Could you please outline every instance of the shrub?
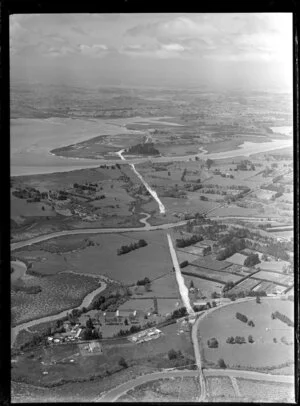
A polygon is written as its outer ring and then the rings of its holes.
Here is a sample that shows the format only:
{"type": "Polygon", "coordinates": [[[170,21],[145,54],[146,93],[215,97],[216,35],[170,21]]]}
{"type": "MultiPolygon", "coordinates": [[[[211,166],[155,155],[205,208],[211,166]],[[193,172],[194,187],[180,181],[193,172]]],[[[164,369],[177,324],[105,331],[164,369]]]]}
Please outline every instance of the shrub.
{"type": "Polygon", "coordinates": [[[250,254],[246,259],[245,258],[244,265],[248,267],[252,267],[261,262],[259,258],[258,254],[252,254],[254,253],[250,254]]]}
{"type": "Polygon", "coordinates": [[[209,348],[218,348],[218,342],[216,338],[212,338],[208,340],[207,343],[209,348]]]}
{"type": "Polygon", "coordinates": [[[233,336],[229,337],[228,337],[226,341],[226,343],[233,344],[235,343],[235,340],[233,336]]]}
{"type": "Polygon", "coordinates": [[[248,342],[250,343],[254,343],[254,341],[252,335],[249,335],[248,338],[248,342]]]}
{"type": "Polygon", "coordinates": [[[253,321],[251,319],[248,323],[248,326],[254,327],[255,325],[253,321]]]}
{"type": "Polygon", "coordinates": [[[123,357],[121,357],[121,359],[119,361],[119,365],[124,368],[128,368],[128,364],[127,363],[123,357]]]}
{"type": "Polygon", "coordinates": [[[236,314],[236,318],[245,323],[249,322],[248,321],[248,318],[244,315],[238,312],[236,314]]]}
{"type": "Polygon", "coordinates": [[[227,368],[226,364],[224,360],[225,359],[220,358],[218,361],[218,365],[219,367],[224,369],[227,368]]]}
{"type": "Polygon", "coordinates": [[[280,320],[284,323],[288,325],[290,327],[294,327],[294,323],[285,315],[277,311],[274,313],[272,313],[272,319],[276,319],[276,318],[280,320]]]}
{"type": "Polygon", "coordinates": [[[246,343],[246,341],[244,337],[240,336],[236,336],[235,339],[235,343],[240,344],[246,343]]]}

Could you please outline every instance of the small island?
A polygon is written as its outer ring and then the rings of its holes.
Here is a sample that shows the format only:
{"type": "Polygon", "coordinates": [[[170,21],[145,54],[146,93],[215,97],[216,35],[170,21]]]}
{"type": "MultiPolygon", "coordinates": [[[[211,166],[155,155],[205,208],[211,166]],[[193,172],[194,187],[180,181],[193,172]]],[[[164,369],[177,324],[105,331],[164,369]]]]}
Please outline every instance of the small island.
{"type": "Polygon", "coordinates": [[[144,144],[139,144],[132,146],[126,150],[126,153],[130,154],[143,155],[160,155],[160,152],[155,148],[154,147],[153,143],[142,143],[144,144]]]}

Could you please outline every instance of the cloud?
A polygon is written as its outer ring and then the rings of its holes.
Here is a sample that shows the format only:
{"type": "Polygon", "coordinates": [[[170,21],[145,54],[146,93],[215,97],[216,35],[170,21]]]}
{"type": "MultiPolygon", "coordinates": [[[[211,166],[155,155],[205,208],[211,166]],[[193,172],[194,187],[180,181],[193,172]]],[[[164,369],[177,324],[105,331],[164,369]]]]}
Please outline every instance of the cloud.
{"type": "Polygon", "coordinates": [[[181,57],[186,49],[182,45],[175,43],[169,44],[149,43],[144,44],[135,44],[123,46],[119,51],[119,53],[124,54],[130,56],[136,56],[150,58],[161,58],[165,59],[168,58],[181,57]]]}
{"type": "Polygon", "coordinates": [[[108,52],[108,48],[106,45],[102,44],[94,44],[91,46],[83,44],[82,44],[78,46],[78,47],[81,53],[82,54],[87,56],[96,57],[102,56],[107,50],[108,52]]]}
{"type": "Polygon", "coordinates": [[[154,37],[163,42],[171,42],[175,40],[183,40],[188,38],[192,38],[204,36],[215,35],[218,33],[218,29],[209,23],[207,22],[198,23],[186,17],[177,17],[168,20],[145,24],[146,25],[138,25],[134,27],[127,30],[125,35],[130,36],[137,36],[141,35],[145,36],[154,37]]]}

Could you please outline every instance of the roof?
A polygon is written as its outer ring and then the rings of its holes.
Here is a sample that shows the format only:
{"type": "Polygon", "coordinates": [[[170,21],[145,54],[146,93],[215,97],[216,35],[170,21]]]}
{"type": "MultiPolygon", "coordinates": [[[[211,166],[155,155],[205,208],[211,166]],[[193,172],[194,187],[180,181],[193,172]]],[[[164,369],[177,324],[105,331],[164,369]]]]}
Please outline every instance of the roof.
{"type": "Polygon", "coordinates": [[[104,312],[103,315],[107,318],[112,318],[116,317],[116,312],[104,312]]]}

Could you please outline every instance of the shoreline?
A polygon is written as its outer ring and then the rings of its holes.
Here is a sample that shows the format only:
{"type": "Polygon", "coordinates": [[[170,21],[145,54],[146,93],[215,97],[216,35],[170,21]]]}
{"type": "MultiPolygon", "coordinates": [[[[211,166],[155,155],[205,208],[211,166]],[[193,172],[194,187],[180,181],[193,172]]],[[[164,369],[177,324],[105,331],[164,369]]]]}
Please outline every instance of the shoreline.
{"type": "MultiPolygon", "coordinates": [[[[272,139],[274,140],[264,143],[250,142],[246,141],[233,150],[226,151],[212,152],[208,153],[202,146],[198,148],[202,148],[201,152],[192,155],[180,156],[163,156],[156,158],[151,158],[147,157],[143,158],[134,158],[126,161],[127,164],[138,164],[151,160],[158,163],[162,162],[187,161],[190,159],[194,159],[197,157],[201,159],[225,159],[244,156],[247,157],[260,153],[264,153],[286,148],[293,148],[293,140],[282,140],[272,139]],[[254,147],[258,147],[256,151],[254,147]]],[[[18,177],[36,175],[41,175],[73,171],[77,170],[92,169],[99,167],[100,165],[107,164],[115,165],[117,163],[124,164],[124,161],[104,159],[94,159],[94,163],[84,165],[80,165],[80,160],[85,158],[77,158],[59,157],[55,155],[58,158],[66,160],[76,159],[79,165],[77,166],[71,166],[50,167],[52,166],[43,167],[29,166],[11,167],[12,172],[11,177],[18,177]],[[22,173],[18,173],[22,167],[22,173]]]]}

